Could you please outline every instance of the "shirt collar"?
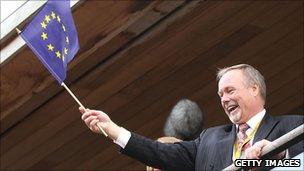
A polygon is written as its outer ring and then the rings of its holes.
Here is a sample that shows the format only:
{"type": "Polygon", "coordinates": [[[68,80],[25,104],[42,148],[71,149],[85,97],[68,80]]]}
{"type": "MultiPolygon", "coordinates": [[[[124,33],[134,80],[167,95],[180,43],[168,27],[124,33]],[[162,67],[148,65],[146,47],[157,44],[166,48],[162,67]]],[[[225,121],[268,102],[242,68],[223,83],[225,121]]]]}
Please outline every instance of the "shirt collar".
{"type": "MultiPolygon", "coordinates": [[[[264,108],[263,110],[255,115],[246,122],[249,126],[250,128],[248,129],[253,128],[255,128],[258,123],[260,123],[260,122],[263,118],[266,112],[266,111],[264,108]]],[[[238,129],[239,125],[236,125],[238,131],[238,129]]]]}
{"type": "Polygon", "coordinates": [[[255,128],[257,124],[261,123],[260,122],[263,118],[266,112],[266,111],[264,108],[263,110],[255,115],[246,122],[250,127],[251,128],[255,128]]]}

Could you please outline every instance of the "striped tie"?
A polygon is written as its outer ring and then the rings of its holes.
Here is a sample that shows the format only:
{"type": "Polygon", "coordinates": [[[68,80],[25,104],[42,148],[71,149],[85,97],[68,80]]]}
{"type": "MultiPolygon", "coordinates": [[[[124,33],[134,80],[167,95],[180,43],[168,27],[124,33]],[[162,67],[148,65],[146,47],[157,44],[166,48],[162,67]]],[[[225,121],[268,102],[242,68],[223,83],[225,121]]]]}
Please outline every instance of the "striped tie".
{"type": "MultiPolygon", "coordinates": [[[[241,124],[239,125],[239,129],[237,134],[238,140],[238,147],[242,146],[241,150],[241,154],[245,154],[244,153],[244,152],[248,147],[249,149],[250,145],[249,141],[244,144],[245,141],[247,137],[246,131],[250,128],[248,124],[246,123],[241,124]]],[[[241,156],[241,158],[243,158],[242,155],[241,156]]]]}

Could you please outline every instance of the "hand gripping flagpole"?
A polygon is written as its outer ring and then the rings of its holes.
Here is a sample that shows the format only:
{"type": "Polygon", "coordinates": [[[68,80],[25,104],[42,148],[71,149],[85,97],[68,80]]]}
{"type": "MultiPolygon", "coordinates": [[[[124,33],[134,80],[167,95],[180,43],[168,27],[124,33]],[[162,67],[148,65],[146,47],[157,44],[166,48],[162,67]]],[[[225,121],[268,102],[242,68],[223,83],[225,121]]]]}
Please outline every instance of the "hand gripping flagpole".
{"type": "MultiPolygon", "coordinates": [[[[85,108],[75,95],[73,93],[66,85],[63,81],[61,85],[62,86],[63,86],[73,98],[79,105],[80,106],[84,108],[85,110],[85,108]]],[[[101,126],[99,122],[96,124],[102,134],[107,137],[108,136],[101,126]]]]}

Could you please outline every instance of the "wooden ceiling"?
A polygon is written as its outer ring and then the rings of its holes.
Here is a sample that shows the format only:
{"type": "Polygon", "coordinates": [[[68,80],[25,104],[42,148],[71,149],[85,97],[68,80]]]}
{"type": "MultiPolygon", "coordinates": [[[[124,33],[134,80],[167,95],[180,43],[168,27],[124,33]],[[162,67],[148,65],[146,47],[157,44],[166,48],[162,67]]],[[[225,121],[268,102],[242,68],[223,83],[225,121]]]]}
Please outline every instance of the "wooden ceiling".
{"type": "MultiPolygon", "coordinates": [[[[86,107],[102,110],[110,115],[113,121],[126,128],[151,138],[156,138],[163,135],[162,130],[165,120],[174,104],[182,98],[188,98],[198,103],[205,113],[205,128],[230,122],[220,107],[215,76],[217,68],[242,63],[251,64],[261,71],[266,78],[267,90],[267,111],[273,115],[288,114],[303,114],[303,2],[299,1],[186,1],[84,1],[72,11],[79,36],[80,50],[74,60],[70,63],[66,83],[86,107]]],[[[77,104],[69,95],[51,76],[34,55],[29,48],[24,47],[6,62],[1,65],[1,170],[145,170],[144,165],[118,153],[118,147],[108,139],[90,132],[80,118],[77,104]]],[[[1,43],[1,48],[11,40],[1,43]]]]}

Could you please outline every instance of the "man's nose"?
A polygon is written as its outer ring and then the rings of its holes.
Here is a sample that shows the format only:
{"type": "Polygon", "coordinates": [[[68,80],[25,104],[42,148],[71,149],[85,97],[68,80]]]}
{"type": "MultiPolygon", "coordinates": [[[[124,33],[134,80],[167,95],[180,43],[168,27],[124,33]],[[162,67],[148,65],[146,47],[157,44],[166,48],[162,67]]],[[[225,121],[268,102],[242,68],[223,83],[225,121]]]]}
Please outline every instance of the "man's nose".
{"type": "Polygon", "coordinates": [[[224,95],[221,97],[221,103],[223,104],[229,101],[230,100],[228,96],[224,95]]]}

